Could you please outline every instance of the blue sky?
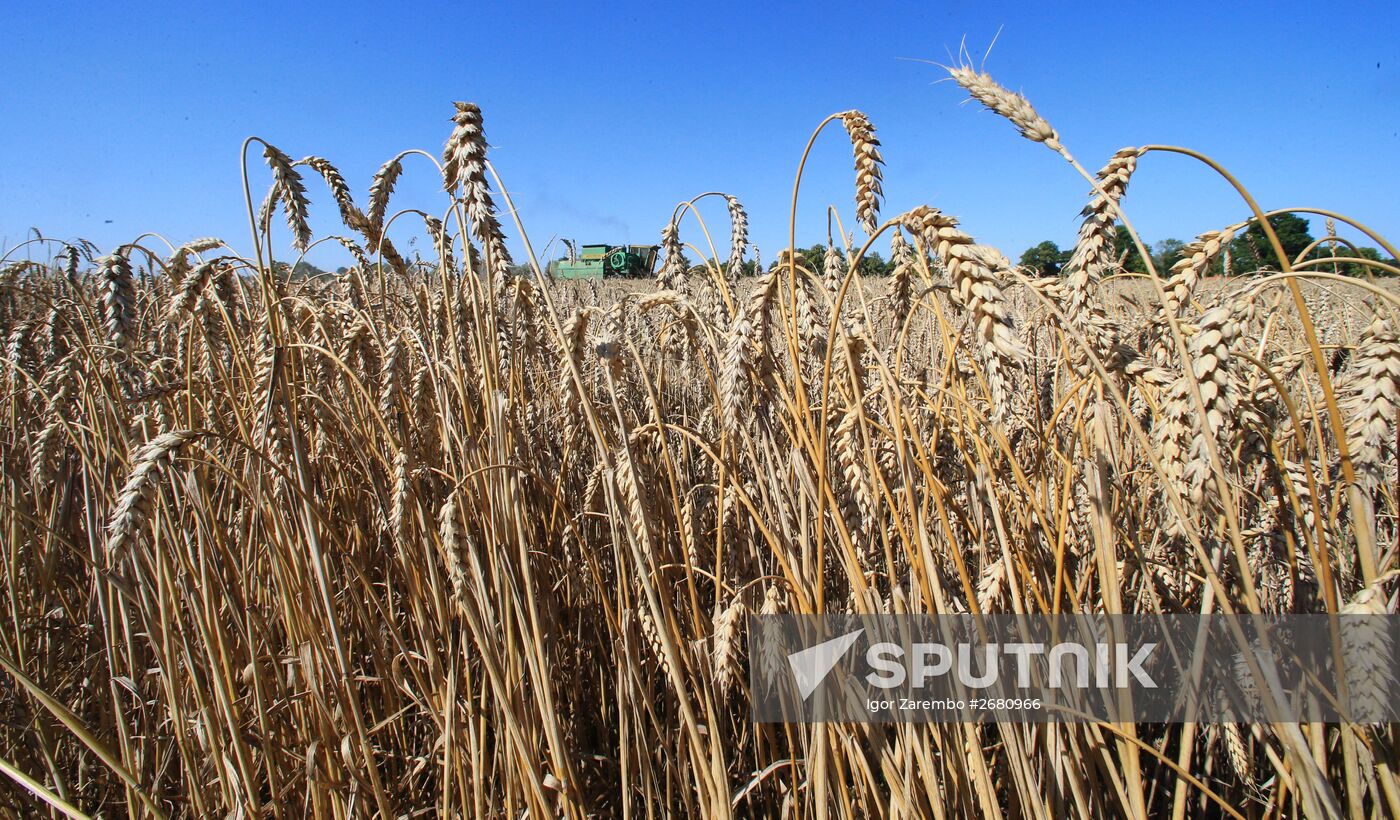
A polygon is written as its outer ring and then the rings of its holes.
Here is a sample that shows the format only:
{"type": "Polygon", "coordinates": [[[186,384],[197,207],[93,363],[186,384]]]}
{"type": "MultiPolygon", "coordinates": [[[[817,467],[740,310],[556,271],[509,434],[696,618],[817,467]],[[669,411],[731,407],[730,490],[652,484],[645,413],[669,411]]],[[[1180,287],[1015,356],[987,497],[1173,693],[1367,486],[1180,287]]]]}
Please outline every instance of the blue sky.
{"type": "MultiPolygon", "coordinates": [[[[958,216],[969,233],[1013,256],[1043,238],[1070,245],[1088,187],[1064,162],[972,103],[927,60],[945,62],[964,37],[977,59],[1001,30],[985,68],[1004,85],[1023,91],[1091,171],[1122,146],[1171,142],[1205,151],[1234,171],[1266,207],[1309,205],[1343,211],[1400,241],[1400,14],[1395,3],[1126,4],[880,3],[689,3],[679,8],[628,0],[612,4],[246,3],[222,12],[194,3],[11,8],[0,68],[0,241],[12,247],[33,225],[48,236],[89,238],[104,249],[156,230],[176,241],[213,234],[250,250],[237,155],[244,136],[259,134],[295,157],[318,153],[339,166],[361,202],[376,167],[406,147],[441,151],[454,99],[475,100],[483,109],[492,158],[508,185],[538,251],[556,236],[607,242],[655,242],[675,203],[709,189],[737,194],[750,212],[751,234],[768,260],[786,242],[790,192],[800,153],[813,127],[829,113],[856,107],[869,114],[885,147],[887,215],[924,203],[958,216]]],[[[1185,238],[1241,218],[1245,209],[1224,183],[1185,158],[1153,155],[1140,165],[1125,205],[1146,239],[1185,238]]],[[[823,135],[809,161],[798,212],[798,244],[825,241],[827,203],[854,229],[850,146],[837,127],[823,135]]],[[[410,162],[391,207],[441,212],[447,203],[422,159],[410,162]]],[[[308,180],[317,235],[336,230],[335,209],[323,186],[308,180]]],[[[720,243],[728,236],[722,202],[701,209],[720,243]]],[[[254,155],[254,198],[260,199],[269,177],[254,155]]],[[[309,257],[320,264],[340,264],[342,258],[326,248],[309,257]]],[[[700,243],[693,221],[681,227],[684,240],[700,243]]],[[[281,254],[292,253],[285,229],[275,237],[281,254]]],[[[519,232],[506,220],[513,248],[519,232]]]]}

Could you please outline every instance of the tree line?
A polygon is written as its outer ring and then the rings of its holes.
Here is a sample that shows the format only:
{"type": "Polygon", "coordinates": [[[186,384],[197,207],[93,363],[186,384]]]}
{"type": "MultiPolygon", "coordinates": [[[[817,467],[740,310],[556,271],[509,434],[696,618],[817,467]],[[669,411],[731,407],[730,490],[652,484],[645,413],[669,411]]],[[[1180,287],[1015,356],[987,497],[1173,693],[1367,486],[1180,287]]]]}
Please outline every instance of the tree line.
{"type": "MultiPolygon", "coordinates": [[[[1270,217],[1270,221],[1290,262],[1301,254],[1310,260],[1335,256],[1358,258],[1400,267],[1400,263],[1370,246],[1352,246],[1345,240],[1332,241],[1325,237],[1318,243],[1311,234],[1308,221],[1293,214],[1284,213],[1270,217]]],[[[1279,266],[1262,228],[1257,224],[1252,224],[1230,242],[1227,253],[1218,254],[1211,264],[1207,275],[1225,275],[1227,263],[1229,275],[1241,275],[1263,270],[1277,270],[1279,266]]],[[[1046,240],[1026,249],[1018,261],[1021,267],[1041,276],[1059,276],[1070,259],[1073,249],[1061,249],[1054,241],[1046,240]]],[[[1187,252],[1187,243],[1175,238],[1167,238],[1147,246],[1154,269],[1164,277],[1187,252]]],[[[1114,257],[1122,260],[1122,270],[1134,273],[1146,273],[1147,266],[1125,226],[1118,224],[1114,230],[1114,257]]],[[[862,276],[886,276],[893,273],[894,264],[873,250],[860,261],[859,272],[862,276]]],[[[823,273],[827,245],[818,243],[796,251],[799,262],[814,272],[823,273]]],[[[1355,261],[1323,266],[1321,270],[1351,276],[1366,276],[1368,267],[1355,261]]],[[[303,260],[296,265],[292,278],[304,278],[327,273],[303,260]]],[[[758,263],[750,259],[744,263],[744,275],[760,274],[758,263]]],[[[521,275],[532,275],[529,266],[519,265],[516,272],[521,275]]],[[[696,272],[700,266],[686,257],[686,267],[696,272]]],[[[1370,266],[1371,275],[1385,276],[1385,271],[1370,266]]],[[[547,268],[550,272],[564,257],[549,261],[547,268]]],[[[341,267],[334,272],[343,274],[347,268],[341,267]]],[[[774,262],[762,266],[770,270],[774,262]]]]}
{"type": "MultiPolygon", "coordinates": [[[[1398,267],[1396,260],[1385,256],[1374,247],[1349,245],[1345,240],[1331,240],[1325,237],[1319,242],[1311,235],[1308,220],[1286,213],[1272,216],[1269,220],[1290,262],[1302,255],[1307,259],[1344,257],[1364,259],[1398,267]]],[[[1228,262],[1228,275],[1242,275],[1262,270],[1279,270],[1279,265],[1262,227],[1254,222],[1228,244],[1228,253],[1217,254],[1208,271],[1208,275],[1226,275],[1228,262]]],[[[1058,276],[1070,259],[1073,250],[1062,250],[1052,241],[1047,240],[1027,249],[1020,258],[1020,265],[1044,276],[1058,276]]],[[[1147,266],[1125,226],[1118,224],[1114,236],[1114,253],[1125,271],[1145,274],[1147,266]]],[[[1169,238],[1148,246],[1153,266],[1163,277],[1187,253],[1187,244],[1179,239],[1169,238]]],[[[1356,262],[1341,262],[1321,267],[1321,271],[1353,276],[1374,275],[1386,275],[1386,271],[1356,262]]]]}

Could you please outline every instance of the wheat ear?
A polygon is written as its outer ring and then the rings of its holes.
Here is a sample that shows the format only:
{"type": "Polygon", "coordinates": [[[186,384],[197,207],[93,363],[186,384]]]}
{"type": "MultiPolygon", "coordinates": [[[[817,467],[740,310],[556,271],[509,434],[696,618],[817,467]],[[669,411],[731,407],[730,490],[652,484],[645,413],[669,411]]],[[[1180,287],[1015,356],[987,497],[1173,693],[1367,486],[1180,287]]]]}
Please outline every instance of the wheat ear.
{"type": "Polygon", "coordinates": [[[1345,407],[1347,420],[1347,435],[1350,453],[1359,483],[1368,490],[1380,487],[1384,481],[1384,455],[1394,448],[1397,411],[1400,407],[1400,340],[1389,321],[1377,317],[1363,333],[1352,362],[1354,375],[1345,407]]]}
{"type": "Polygon", "coordinates": [[[975,99],[989,109],[1012,122],[1025,138],[1041,143],[1058,152],[1062,150],[1058,134],[1045,119],[1040,116],[1024,96],[1003,87],[985,72],[978,72],[967,66],[948,68],[950,76],[975,99]]]}
{"type": "Polygon", "coordinates": [[[120,561],[146,519],[150,514],[157,480],[164,466],[171,462],[181,447],[202,435],[200,431],[178,430],[162,434],[144,445],[137,456],[135,465],[120,493],[118,503],[108,525],[107,555],[110,564],[120,561]]]}
{"type": "Polygon", "coordinates": [[[959,230],[957,220],[927,206],[921,206],[901,217],[901,222],[922,241],[924,247],[943,262],[952,281],[951,298],[971,312],[984,347],[987,377],[995,418],[1004,418],[1010,411],[1010,390],[1002,364],[1022,361],[1027,354],[1024,346],[1014,330],[997,275],[1010,269],[1010,261],[996,249],[976,244],[973,238],[959,230]]]}
{"type": "Polygon", "coordinates": [[[1138,160],[1139,152],[1137,148],[1124,148],[1119,150],[1097,174],[1102,192],[1095,191],[1082,213],[1083,218],[1074,250],[1068,263],[1064,279],[1065,311],[1070,322],[1077,322],[1087,304],[1089,288],[1101,278],[1102,273],[1111,263],[1115,217],[1113,207],[1123,196],[1138,160]]]}
{"type": "MultiPolygon", "coordinates": [[[[309,207],[304,184],[290,157],[272,145],[265,144],[264,156],[273,173],[274,183],[264,207],[268,213],[279,199],[289,226],[293,234],[295,249],[304,252],[309,247],[312,235],[308,221],[309,207]]],[[[266,225],[267,214],[262,218],[266,225]]]]}
{"type": "Polygon", "coordinates": [[[374,176],[369,191],[369,204],[366,216],[372,233],[367,239],[370,245],[369,249],[372,253],[377,250],[380,235],[382,234],[388,203],[403,169],[402,163],[399,157],[395,157],[380,168],[374,176]]]}
{"type": "Polygon", "coordinates": [[[863,230],[873,236],[878,225],[880,202],[883,195],[881,166],[884,161],[879,151],[880,142],[875,135],[875,129],[865,114],[855,109],[841,113],[840,118],[852,145],[856,175],[855,194],[857,219],[863,230]]]}
{"type": "Polygon", "coordinates": [[[107,333],[107,337],[112,346],[122,351],[127,351],[133,342],[135,292],[131,265],[125,248],[103,258],[99,264],[99,275],[102,292],[101,301],[102,317],[107,333]]]}
{"type": "Polygon", "coordinates": [[[743,274],[743,259],[748,243],[748,224],[747,213],[736,196],[725,196],[731,223],[731,243],[730,256],[728,264],[728,274],[731,279],[736,280],[743,274]]]}
{"type": "MultiPolygon", "coordinates": [[[[1182,258],[1173,264],[1169,278],[1164,288],[1166,296],[1165,309],[1179,315],[1189,303],[1195,288],[1201,278],[1222,251],[1228,252],[1228,247],[1236,232],[1248,223],[1237,223],[1221,230],[1204,233],[1184,248],[1182,258]]],[[[1225,266],[1228,272],[1229,263],[1227,258],[1225,266]]]]}
{"type": "Polygon", "coordinates": [[[713,662],[715,683],[721,697],[726,698],[733,692],[741,676],[742,645],[741,630],[748,610],[740,597],[736,597],[732,603],[721,613],[715,622],[714,633],[713,662]]]}
{"type": "Polygon", "coordinates": [[[663,253],[663,260],[657,275],[657,286],[662,289],[674,289],[679,287],[686,270],[685,260],[679,238],[677,223],[673,220],[663,227],[661,234],[661,246],[663,253]]]}
{"type": "Polygon", "coordinates": [[[452,118],[455,126],[444,148],[444,188],[455,195],[459,185],[473,232],[485,251],[487,264],[497,290],[503,290],[505,281],[509,278],[512,260],[505,244],[505,238],[498,220],[486,176],[487,143],[484,136],[483,119],[479,106],[468,102],[455,102],[456,112],[452,118]]]}
{"type": "Polygon", "coordinates": [[[316,156],[308,156],[299,161],[298,164],[305,164],[317,172],[324,180],[331,191],[339,209],[343,222],[352,227],[363,222],[364,217],[354,203],[350,189],[338,169],[327,160],[316,156]]]}

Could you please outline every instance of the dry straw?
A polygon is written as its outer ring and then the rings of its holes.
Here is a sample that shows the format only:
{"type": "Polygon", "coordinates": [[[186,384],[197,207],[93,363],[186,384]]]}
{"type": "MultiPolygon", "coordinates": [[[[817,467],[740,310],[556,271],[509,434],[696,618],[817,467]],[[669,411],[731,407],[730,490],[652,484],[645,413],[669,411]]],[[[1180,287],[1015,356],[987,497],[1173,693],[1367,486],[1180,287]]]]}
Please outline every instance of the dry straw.
{"type": "MultiPolygon", "coordinates": [[[[494,207],[480,110],[459,103],[444,154],[444,199],[397,209],[427,230],[406,260],[382,234],[405,154],[379,169],[361,215],[337,169],[315,156],[298,165],[267,147],[274,180],[265,217],[280,203],[299,245],[310,242],[301,172],[322,177],[352,231],[324,246],[356,262],[343,278],[289,279],[265,257],[268,223],[252,217],[261,252],[250,260],[213,239],[185,243],[163,261],[146,237],[110,253],[36,238],[0,265],[0,337],[5,343],[1,501],[6,529],[0,608],[9,620],[0,666],[0,778],[0,815],[29,815],[36,793],[90,814],[154,805],[192,816],[414,816],[991,816],[1042,811],[1064,816],[1398,816],[1393,762],[1384,728],[1258,723],[1250,729],[1122,724],[940,724],[873,734],[853,724],[754,726],[749,700],[790,670],[773,648],[747,657],[748,614],[997,612],[1011,614],[1391,611],[1396,532],[1400,353],[1391,283],[1335,276],[1348,243],[1319,243],[1292,278],[1210,281],[1242,224],[1202,235],[1162,283],[1114,274],[1113,235],[1131,173],[1163,146],[1119,151],[1097,175],[1066,280],[1028,280],[941,210],[916,206],[892,222],[890,280],[848,273],[862,244],[831,232],[815,271],[784,250],[773,270],[744,278],[749,213],[725,195],[732,232],[700,282],[687,281],[677,221],[666,222],[660,289],[648,282],[497,280],[509,259],[494,207]],[[1274,299],[1291,280],[1309,289],[1306,315],[1274,299]],[[1309,368],[1309,334],[1326,350],[1309,368]]],[[[856,223],[878,232],[882,172],[875,132],[863,114],[843,114],[857,165],[856,223]]],[[[1064,151],[1029,102],[963,67],[957,81],[1027,135],[1064,151]]]]}

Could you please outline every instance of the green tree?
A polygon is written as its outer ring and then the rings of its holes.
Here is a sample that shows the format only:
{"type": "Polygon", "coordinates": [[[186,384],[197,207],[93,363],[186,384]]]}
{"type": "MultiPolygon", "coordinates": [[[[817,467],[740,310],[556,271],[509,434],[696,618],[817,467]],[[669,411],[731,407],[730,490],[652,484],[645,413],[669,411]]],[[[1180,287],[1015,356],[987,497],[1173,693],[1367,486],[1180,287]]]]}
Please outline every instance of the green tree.
{"type": "Polygon", "coordinates": [[[1046,240],[1028,249],[1022,254],[1019,263],[1022,266],[1038,272],[1042,276],[1057,276],[1068,259],[1069,253],[1061,251],[1057,244],[1052,241],[1046,240]]]}
{"type": "Polygon", "coordinates": [[[826,246],[820,242],[808,248],[796,250],[798,261],[805,267],[819,275],[823,274],[826,246]]]}
{"type": "MultiPolygon", "coordinates": [[[[808,248],[798,248],[797,253],[798,262],[819,276],[823,275],[826,250],[826,244],[818,243],[808,248]]],[[[885,260],[879,252],[871,252],[862,258],[858,273],[863,276],[875,276],[888,275],[891,271],[891,264],[885,260]]],[[[775,262],[764,265],[770,270],[775,262]]]]}
{"type": "Polygon", "coordinates": [[[1184,256],[1185,243],[1175,238],[1169,238],[1160,241],[1153,246],[1154,256],[1154,263],[1159,274],[1164,275],[1170,270],[1172,266],[1184,256]]]}
{"type": "MultiPolygon", "coordinates": [[[[1311,260],[1325,260],[1335,257],[1349,258],[1381,263],[1394,268],[1400,266],[1395,259],[1385,257],[1378,249],[1368,246],[1352,247],[1339,242],[1335,250],[1323,242],[1308,255],[1311,260]]],[[[1324,262],[1319,265],[1314,265],[1312,269],[1338,273],[1342,275],[1361,277],[1375,276],[1380,277],[1394,276],[1389,271],[1359,262],[1324,262]]]]}
{"type": "Polygon", "coordinates": [[[872,251],[862,258],[858,268],[859,274],[863,276],[885,276],[891,273],[891,265],[885,261],[879,252],[872,251]]]}
{"type": "MultiPolygon", "coordinates": [[[[1231,243],[1231,274],[1237,275],[1262,270],[1280,270],[1280,264],[1261,226],[1253,222],[1243,234],[1231,243]]],[[[1269,220],[1290,263],[1313,241],[1307,220],[1290,213],[1273,215],[1269,220]]]]}
{"type": "MultiPolygon", "coordinates": [[[[1394,260],[1385,259],[1375,247],[1362,246],[1352,250],[1343,246],[1338,248],[1338,255],[1385,263],[1393,267],[1397,264],[1394,260]]],[[[1357,263],[1344,263],[1340,267],[1342,273],[1346,275],[1364,277],[1368,275],[1381,276],[1391,275],[1377,268],[1357,263]]]]}
{"type": "Polygon", "coordinates": [[[1147,267],[1136,245],[1132,240],[1131,232],[1124,225],[1120,224],[1115,227],[1114,244],[1115,259],[1124,259],[1123,266],[1124,270],[1139,273],[1146,273],[1147,267]]]}

